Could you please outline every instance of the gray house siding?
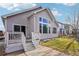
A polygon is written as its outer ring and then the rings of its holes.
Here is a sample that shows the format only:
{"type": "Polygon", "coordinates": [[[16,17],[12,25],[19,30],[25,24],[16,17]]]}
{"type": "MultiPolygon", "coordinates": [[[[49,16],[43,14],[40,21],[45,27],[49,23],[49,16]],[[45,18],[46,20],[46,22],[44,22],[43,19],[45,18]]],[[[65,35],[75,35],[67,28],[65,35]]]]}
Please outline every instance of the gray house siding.
{"type": "Polygon", "coordinates": [[[28,18],[27,30],[27,34],[30,36],[32,36],[32,32],[34,32],[34,16],[32,16],[28,18]]]}
{"type": "Polygon", "coordinates": [[[13,30],[13,26],[14,24],[17,25],[26,26],[26,36],[31,35],[30,33],[34,31],[34,27],[33,24],[34,26],[33,22],[34,24],[33,16],[29,18],[28,17],[32,14],[34,14],[32,13],[36,10],[32,11],[24,13],[23,13],[16,15],[6,18],[6,23],[7,23],[6,27],[7,25],[6,31],[11,32],[15,31],[13,30]]]}
{"type": "Polygon", "coordinates": [[[32,36],[32,32],[38,35],[39,33],[40,35],[39,34],[40,39],[44,39],[49,38],[58,37],[58,29],[56,33],[51,33],[53,32],[53,28],[56,28],[57,30],[58,27],[55,21],[54,20],[56,19],[50,16],[51,14],[50,15],[47,9],[41,10],[43,11],[38,12],[39,9],[36,10],[32,10],[32,11],[19,14],[11,16],[7,18],[6,19],[6,25],[7,23],[6,28],[7,26],[6,31],[10,32],[14,32],[13,27],[14,23],[16,25],[26,26],[26,37],[30,37],[29,36],[31,37],[32,36]],[[48,33],[40,33],[39,30],[39,17],[40,17],[44,18],[48,20],[49,23],[50,21],[50,34],[49,31],[49,27],[48,29],[48,33]]]}

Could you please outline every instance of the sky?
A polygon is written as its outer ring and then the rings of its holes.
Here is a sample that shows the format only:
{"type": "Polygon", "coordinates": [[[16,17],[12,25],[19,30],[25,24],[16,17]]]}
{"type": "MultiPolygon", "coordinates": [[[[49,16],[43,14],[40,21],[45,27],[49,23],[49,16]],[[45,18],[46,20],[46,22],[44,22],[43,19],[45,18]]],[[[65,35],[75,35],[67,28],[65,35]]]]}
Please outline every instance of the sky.
{"type": "MultiPolygon", "coordinates": [[[[71,20],[72,18],[72,17],[75,11],[79,11],[79,4],[77,3],[28,3],[30,4],[24,3],[0,3],[0,16],[10,13],[21,10],[26,9],[37,6],[40,6],[45,8],[49,8],[51,10],[57,21],[61,22],[66,23],[67,16],[68,18],[69,16],[71,20]]],[[[0,30],[3,30],[4,32],[4,28],[3,23],[1,17],[0,20],[0,30]]]]}

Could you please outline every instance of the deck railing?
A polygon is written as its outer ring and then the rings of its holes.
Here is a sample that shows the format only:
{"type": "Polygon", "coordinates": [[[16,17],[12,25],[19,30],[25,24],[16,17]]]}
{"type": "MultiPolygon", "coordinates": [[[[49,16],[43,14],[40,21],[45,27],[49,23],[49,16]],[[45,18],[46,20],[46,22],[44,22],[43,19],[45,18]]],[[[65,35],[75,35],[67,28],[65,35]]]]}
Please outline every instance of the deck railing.
{"type": "Polygon", "coordinates": [[[40,38],[40,33],[36,33],[32,32],[32,41],[35,47],[37,48],[38,44],[39,46],[40,38]]]}
{"type": "Polygon", "coordinates": [[[5,35],[5,48],[8,47],[12,46],[16,46],[17,44],[21,44],[21,47],[22,45],[25,52],[26,50],[26,38],[23,32],[6,32],[5,35]]]}
{"type": "Polygon", "coordinates": [[[22,34],[23,36],[22,32],[6,32],[5,35],[5,44],[7,45],[17,43],[21,43],[22,41],[22,34]]]}

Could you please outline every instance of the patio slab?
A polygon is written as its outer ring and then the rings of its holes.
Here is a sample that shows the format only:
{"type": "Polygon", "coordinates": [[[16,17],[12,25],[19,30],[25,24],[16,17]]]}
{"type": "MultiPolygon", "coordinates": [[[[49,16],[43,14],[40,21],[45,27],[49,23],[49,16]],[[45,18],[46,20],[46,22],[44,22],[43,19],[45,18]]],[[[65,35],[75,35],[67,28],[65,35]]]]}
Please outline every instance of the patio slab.
{"type": "Polygon", "coordinates": [[[30,56],[67,56],[67,55],[56,50],[51,49],[51,48],[39,45],[37,48],[38,49],[34,49],[36,50],[26,52],[27,55],[30,56]]]}
{"type": "Polygon", "coordinates": [[[23,51],[20,51],[8,54],[5,56],[69,56],[56,50],[54,50],[50,48],[43,46],[39,45],[37,48],[31,51],[29,51],[24,53],[23,51]]]}

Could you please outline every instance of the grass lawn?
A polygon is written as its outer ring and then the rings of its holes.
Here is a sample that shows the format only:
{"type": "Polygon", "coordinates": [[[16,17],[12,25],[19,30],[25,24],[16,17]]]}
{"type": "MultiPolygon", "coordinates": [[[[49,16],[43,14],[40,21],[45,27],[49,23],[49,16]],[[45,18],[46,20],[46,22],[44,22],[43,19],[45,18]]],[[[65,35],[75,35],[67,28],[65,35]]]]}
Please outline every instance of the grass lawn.
{"type": "Polygon", "coordinates": [[[71,55],[79,55],[79,45],[77,41],[73,39],[75,38],[71,37],[64,36],[62,37],[53,39],[45,42],[41,42],[41,45],[49,47],[57,50],[71,55]]]}

